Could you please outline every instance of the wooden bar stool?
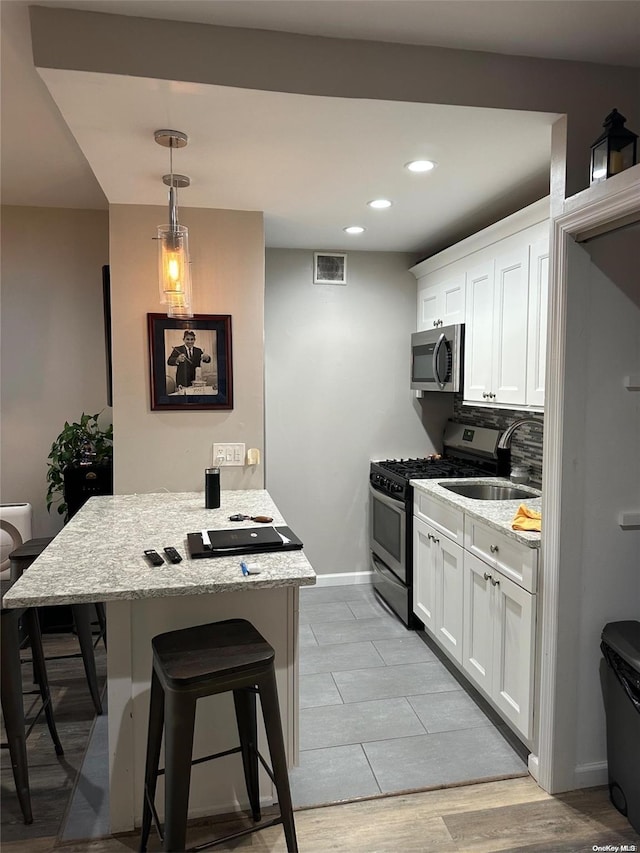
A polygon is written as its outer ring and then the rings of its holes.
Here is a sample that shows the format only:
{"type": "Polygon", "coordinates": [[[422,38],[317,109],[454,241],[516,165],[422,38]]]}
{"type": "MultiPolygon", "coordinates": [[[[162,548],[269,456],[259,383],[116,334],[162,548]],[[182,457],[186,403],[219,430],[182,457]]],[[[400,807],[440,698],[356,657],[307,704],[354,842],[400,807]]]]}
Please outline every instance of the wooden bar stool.
{"type": "MultiPolygon", "coordinates": [[[[87,682],[97,716],[102,714],[102,707],[100,693],[98,686],[91,622],[94,614],[94,604],[72,604],[71,608],[74,624],[77,635],[86,676],[87,682]]],[[[51,541],[51,537],[29,539],[9,554],[12,580],[16,580],[34,561],[44,550],[51,541]]],[[[98,615],[102,632],[103,620],[99,611],[98,615]]],[[[95,604],[96,608],[104,606],[101,604],[95,604]]],[[[70,655],[65,655],[61,657],[70,657],[70,655]]]]}
{"type": "MultiPolygon", "coordinates": [[[[63,749],[58,736],[53,713],[37,612],[35,608],[22,608],[12,609],[2,608],[0,612],[1,627],[0,668],[0,698],[13,774],[19,803],[25,824],[33,823],[27,759],[26,740],[43,709],[56,754],[63,755],[63,749]],[[43,705],[27,731],[25,725],[22,677],[20,655],[20,618],[29,638],[32,654],[34,674],[43,705]]],[[[13,583],[12,579],[1,582],[0,593],[3,597],[13,583]]]]}
{"type": "Polygon", "coordinates": [[[289,853],[297,853],[297,844],[275,676],[274,650],[250,622],[239,618],[173,631],[156,636],[152,641],[153,658],[143,811],[140,851],[146,851],[152,819],[163,842],[163,849],[172,853],[185,850],[191,766],[233,753],[241,753],[248,796],[254,822],[261,820],[258,777],[258,759],[262,764],[277,789],[280,816],[254,827],[199,845],[198,850],[225,842],[282,822],[289,853]],[[196,701],[200,698],[232,690],[241,746],[192,761],[196,701]],[[256,693],[260,696],[272,767],[268,767],[257,748],[256,693]],[[156,783],[159,774],[165,774],[165,821],[162,833],[155,806],[156,783]],[[165,769],[158,770],[163,728],[165,736],[165,769]]]}

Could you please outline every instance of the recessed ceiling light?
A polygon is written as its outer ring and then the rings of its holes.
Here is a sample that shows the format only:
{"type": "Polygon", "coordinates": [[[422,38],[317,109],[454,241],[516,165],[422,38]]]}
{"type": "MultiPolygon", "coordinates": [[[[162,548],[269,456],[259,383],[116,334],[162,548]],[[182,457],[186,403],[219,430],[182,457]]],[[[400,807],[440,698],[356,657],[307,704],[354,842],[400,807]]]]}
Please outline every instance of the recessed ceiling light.
{"type": "Polygon", "coordinates": [[[390,200],[382,198],[376,199],[368,202],[368,206],[377,209],[382,209],[390,207],[393,204],[390,200]]]}
{"type": "Polygon", "coordinates": [[[404,165],[409,171],[416,172],[426,172],[430,171],[435,168],[436,164],[434,161],[426,160],[415,160],[404,165]]]}
{"type": "Polygon", "coordinates": [[[359,226],[354,225],[352,226],[348,226],[343,229],[346,233],[353,234],[359,234],[365,231],[365,227],[359,226]]]}

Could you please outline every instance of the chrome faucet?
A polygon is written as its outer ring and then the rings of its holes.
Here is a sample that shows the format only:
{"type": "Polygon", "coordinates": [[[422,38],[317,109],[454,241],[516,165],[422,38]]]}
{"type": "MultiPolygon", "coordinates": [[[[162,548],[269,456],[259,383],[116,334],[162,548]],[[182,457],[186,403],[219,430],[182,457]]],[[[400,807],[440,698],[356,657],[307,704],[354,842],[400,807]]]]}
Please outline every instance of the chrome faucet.
{"type": "Polygon", "coordinates": [[[511,442],[513,435],[518,428],[525,424],[530,424],[538,426],[542,431],[543,425],[540,421],[531,418],[523,418],[516,421],[507,428],[501,436],[498,442],[497,448],[503,450],[511,448],[511,442]]]}

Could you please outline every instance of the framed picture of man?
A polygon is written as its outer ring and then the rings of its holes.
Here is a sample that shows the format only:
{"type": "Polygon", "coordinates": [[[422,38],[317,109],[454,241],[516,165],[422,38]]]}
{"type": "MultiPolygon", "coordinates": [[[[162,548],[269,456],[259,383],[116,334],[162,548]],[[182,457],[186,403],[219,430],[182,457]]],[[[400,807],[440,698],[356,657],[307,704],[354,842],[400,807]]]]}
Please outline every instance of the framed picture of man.
{"type": "Polygon", "coordinates": [[[231,347],[231,315],[195,315],[190,319],[170,318],[163,314],[147,314],[150,358],[151,410],[224,410],[233,408],[233,389],[231,347]]]}

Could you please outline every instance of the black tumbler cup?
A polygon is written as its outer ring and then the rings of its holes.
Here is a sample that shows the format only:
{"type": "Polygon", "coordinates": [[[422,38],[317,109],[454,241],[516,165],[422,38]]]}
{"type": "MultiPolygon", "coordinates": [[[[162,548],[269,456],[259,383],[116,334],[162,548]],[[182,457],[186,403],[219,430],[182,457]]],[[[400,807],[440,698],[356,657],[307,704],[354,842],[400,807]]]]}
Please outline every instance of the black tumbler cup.
{"type": "Polygon", "coordinates": [[[210,468],[205,470],[205,508],[220,508],[220,468],[210,468]]]}

